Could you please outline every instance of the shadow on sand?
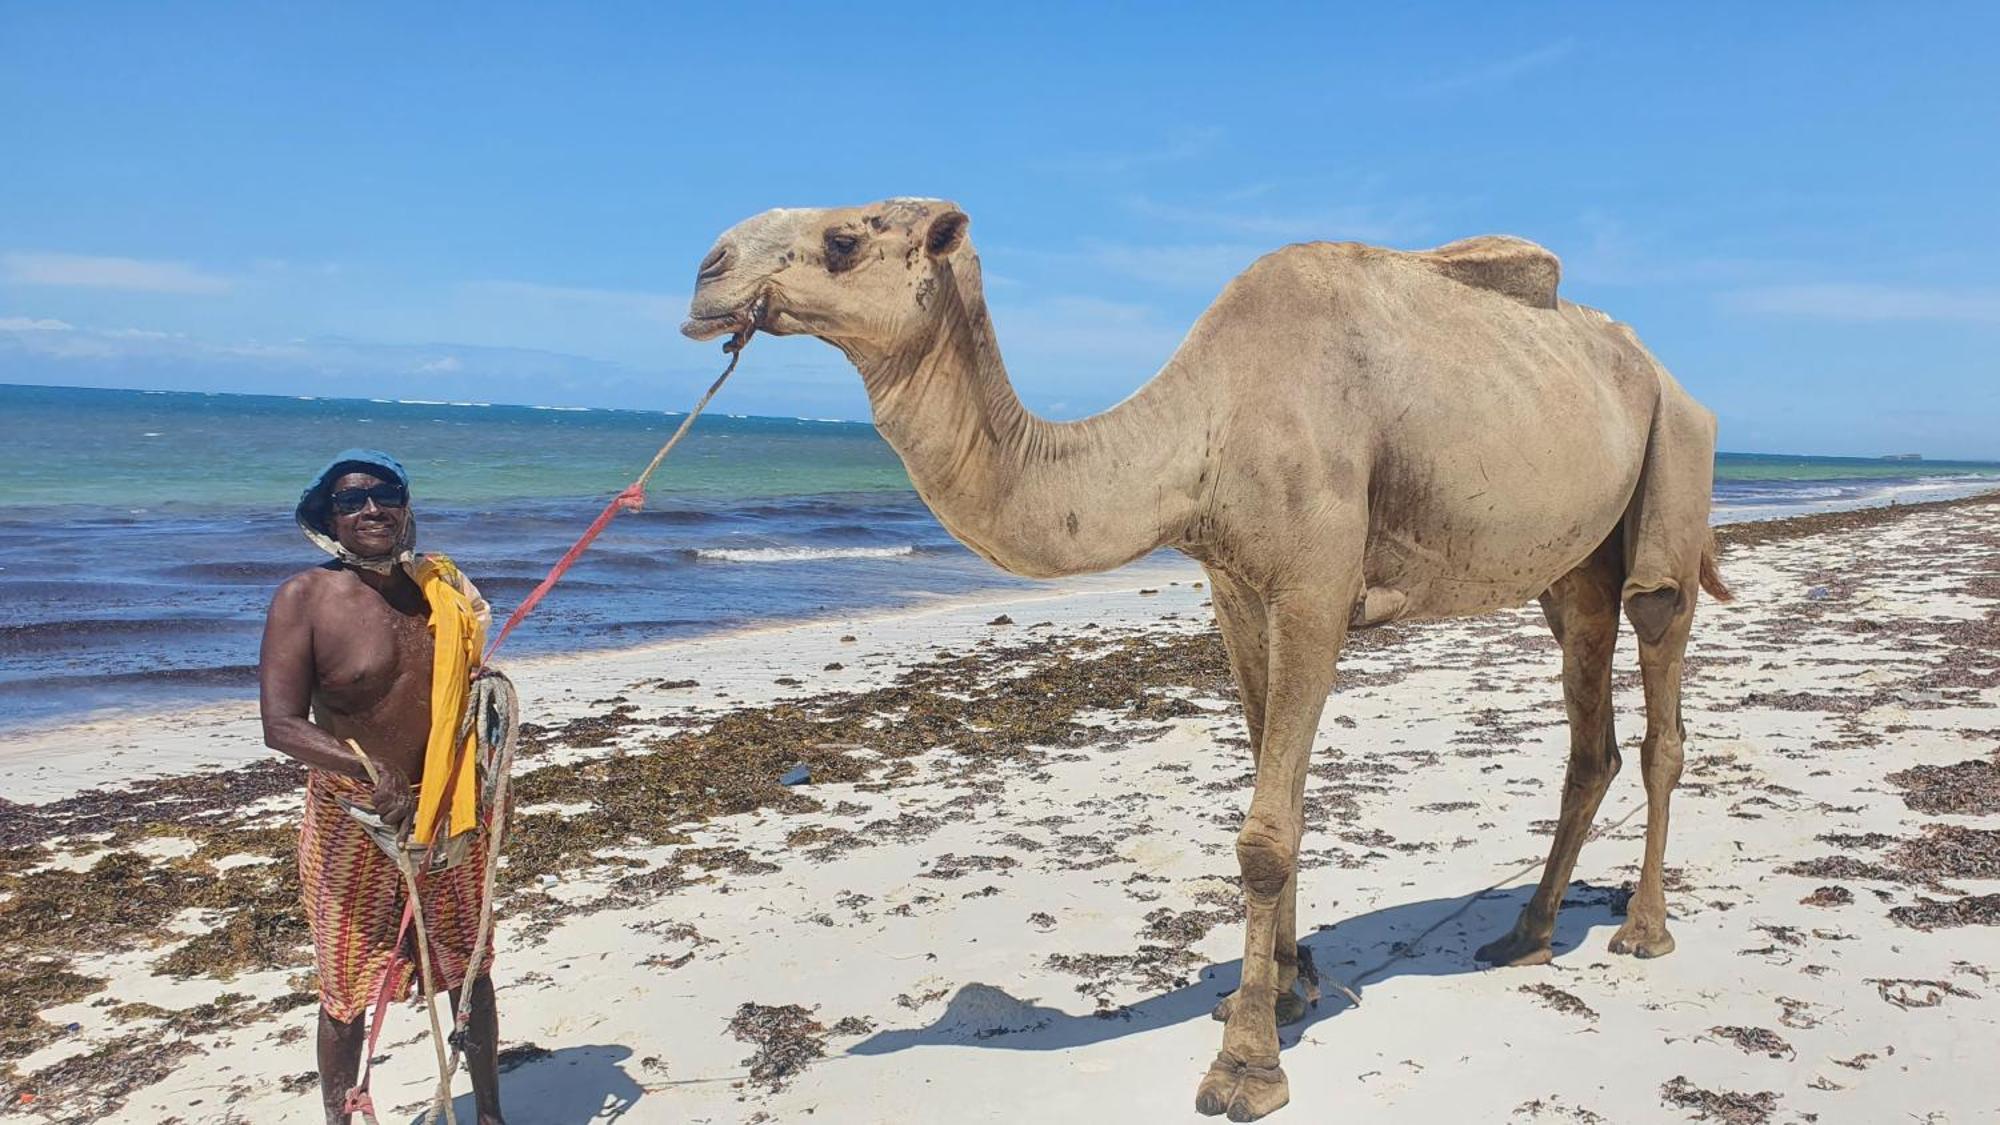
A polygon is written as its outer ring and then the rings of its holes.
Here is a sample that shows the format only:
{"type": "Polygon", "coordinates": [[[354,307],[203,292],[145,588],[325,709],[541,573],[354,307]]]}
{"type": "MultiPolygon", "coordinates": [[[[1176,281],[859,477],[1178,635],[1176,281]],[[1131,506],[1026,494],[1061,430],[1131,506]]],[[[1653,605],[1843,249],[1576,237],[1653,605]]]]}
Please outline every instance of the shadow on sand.
{"type": "MultiPolygon", "coordinates": [[[[500,1079],[503,1107],[509,1121],[573,1125],[620,1120],[629,1112],[645,1091],[621,1066],[634,1053],[627,1046],[606,1044],[566,1047],[503,1072],[500,1079]]],[[[469,1093],[455,1099],[452,1107],[458,1123],[469,1125],[478,1121],[474,1097],[469,1093]]],[[[421,1110],[412,1122],[423,1122],[421,1110]]]]}
{"type": "MultiPolygon", "coordinates": [[[[883,1030],[847,1049],[850,1055],[882,1055],[920,1046],[949,1045],[1018,1050],[1056,1050],[1097,1043],[1209,1016],[1220,998],[1234,991],[1240,978],[1241,960],[1203,969],[1197,982],[1118,1010],[1077,1015],[1016,998],[993,986],[977,983],[963,985],[940,1018],[926,1028],[883,1030]]],[[[1385,908],[1323,928],[1304,939],[1324,977],[1346,982],[1359,994],[1396,977],[1450,975],[1487,970],[1473,960],[1472,951],[1511,926],[1533,887],[1493,889],[1471,897],[1469,908],[1428,935],[1408,956],[1399,955],[1416,937],[1469,903],[1467,898],[1437,899],[1385,908]]],[[[1577,881],[1568,887],[1552,947],[1558,957],[1582,943],[1594,928],[1618,925],[1621,892],[1577,881]]],[[[1353,1007],[1329,981],[1322,1000],[1301,1023],[1280,1029],[1282,1047],[1292,1047],[1310,1027],[1353,1007]]]]}

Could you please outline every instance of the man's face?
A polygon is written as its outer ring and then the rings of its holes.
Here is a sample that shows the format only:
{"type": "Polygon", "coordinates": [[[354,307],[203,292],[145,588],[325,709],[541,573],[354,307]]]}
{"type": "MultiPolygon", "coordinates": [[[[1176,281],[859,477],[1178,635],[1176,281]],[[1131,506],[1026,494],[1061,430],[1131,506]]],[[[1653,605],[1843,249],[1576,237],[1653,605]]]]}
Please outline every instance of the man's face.
{"type": "MultiPolygon", "coordinates": [[[[330,518],[335,537],[342,546],[355,555],[365,558],[374,558],[390,554],[396,548],[409,515],[407,506],[384,507],[371,499],[357,512],[348,513],[330,505],[330,518]]],[[[352,472],[335,479],[329,492],[338,493],[346,490],[369,489],[386,484],[396,486],[394,481],[386,481],[368,472],[352,472]]]]}

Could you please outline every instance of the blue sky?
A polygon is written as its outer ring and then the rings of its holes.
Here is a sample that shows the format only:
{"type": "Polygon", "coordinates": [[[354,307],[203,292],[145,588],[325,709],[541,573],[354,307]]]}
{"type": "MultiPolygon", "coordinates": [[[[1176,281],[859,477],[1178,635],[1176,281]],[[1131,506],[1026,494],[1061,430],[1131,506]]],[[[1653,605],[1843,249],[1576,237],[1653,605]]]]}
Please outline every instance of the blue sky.
{"type": "MultiPolygon", "coordinates": [[[[1030,406],[1069,418],[1112,404],[1149,376],[1227,279],[1270,247],[1320,237],[1418,248],[1485,231],[1525,235],[1563,257],[1565,294],[1628,321],[1681,380],[1722,417],[1724,449],[2000,458],[2000,106],[1990,58],[2000,19],[1992,5],[1434,5],[1219,9],[1172,6],[1041,7],[709,5],[33,5],[0,3],[0,381],[684,408],[718,368],[718,352],[676,336],[696,262],[720,230],[761,209],[925,194],[955,199],[971,214],[1004,351],[1030,406]]],[[[866,418],[858,378],[829,347],[768,337],[755,344],[721,404],[733,412],[866,418]]]]}

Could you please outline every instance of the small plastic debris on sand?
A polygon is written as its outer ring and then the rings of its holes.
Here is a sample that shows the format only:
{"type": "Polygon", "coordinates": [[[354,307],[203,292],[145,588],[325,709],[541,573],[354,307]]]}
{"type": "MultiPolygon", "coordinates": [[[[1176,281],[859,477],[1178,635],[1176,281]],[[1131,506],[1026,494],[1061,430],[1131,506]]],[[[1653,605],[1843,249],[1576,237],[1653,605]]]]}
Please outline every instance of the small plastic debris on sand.
{"type": "Polygon", "coordinates": [[[1829,595],[1828,587],[1822,586],[1814,586],[1809,589],[1807,593],[1808,599],[1816,601],[1821,600],[1825,600],[1829,595]]]}
{"type": "Polygon", "coordinates": [[[561,881],[557,875],[545,873],[539,876],[539,882],[542,887],[554,887],[561,881]]]}
{"type": "Polygon", "coordinates": [[[784,773],[779,779],[779,784],[787,786],[794,786],[809,783],[811,778],[811,773],[808,765],[801,763],[795,765],[784,773]]]}

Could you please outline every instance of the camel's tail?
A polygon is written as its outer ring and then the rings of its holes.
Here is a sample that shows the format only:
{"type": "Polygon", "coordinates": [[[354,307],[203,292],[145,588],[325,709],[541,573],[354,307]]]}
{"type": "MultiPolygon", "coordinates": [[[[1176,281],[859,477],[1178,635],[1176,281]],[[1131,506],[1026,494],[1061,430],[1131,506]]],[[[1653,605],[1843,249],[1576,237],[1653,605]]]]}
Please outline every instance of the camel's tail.
{"type": "Polygon", "coordinates": [[[1734,594],[1725,583],[1721,574],[1718,563],[1717,544],[1712,533],[1701,554],[1699,566],[1699,582],[1703,590],[1720,603],[1734,601],[1734,594]]]}

